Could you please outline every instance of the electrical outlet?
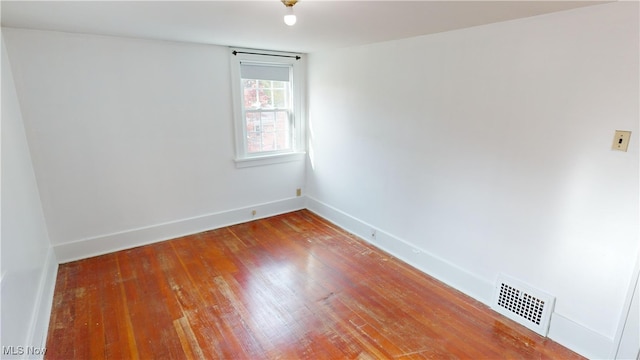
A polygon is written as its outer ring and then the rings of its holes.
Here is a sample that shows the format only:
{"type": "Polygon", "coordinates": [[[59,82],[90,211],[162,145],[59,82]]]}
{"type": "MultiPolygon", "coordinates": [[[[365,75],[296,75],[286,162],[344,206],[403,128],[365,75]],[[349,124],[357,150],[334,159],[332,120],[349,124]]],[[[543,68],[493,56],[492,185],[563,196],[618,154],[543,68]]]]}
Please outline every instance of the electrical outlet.
{"type": "Polygon", "coordinates": [[[627,151],[631,133],[631,131],[624,131],[616,130],[612,146],[612,150],[624,151],[625,152],[627,151]]]}
{"type": "Polygon", "coordinates": [[[258,213],[257,212],[256,210],[252,210],[251,215],[254,216],[258,213]]]}
{"type": "Polygon", "coordinates": [[[297,197],[301,196],[301,188],[297,188],[296,191],[296,195],[297,197]]]}

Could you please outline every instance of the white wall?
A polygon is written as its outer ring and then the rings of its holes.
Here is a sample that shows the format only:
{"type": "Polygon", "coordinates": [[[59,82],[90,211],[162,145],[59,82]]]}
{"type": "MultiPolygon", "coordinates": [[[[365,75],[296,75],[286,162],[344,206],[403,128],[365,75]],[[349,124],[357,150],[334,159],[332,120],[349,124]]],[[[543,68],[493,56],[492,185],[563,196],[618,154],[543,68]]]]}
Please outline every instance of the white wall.
{"type": "Polygon", "coordinates": [[[374,243],[482,300],[489,303],[497,275],[503,272],[558,297],[549,336],[590,357],[609,356],[639,246],[639,177],[638,2],[624,2],[589,7],[576,10],[409,39],[311,54],[309,58],[309,94],[310,162],[307,187],[309,207],[366,238],[370,227],[378,230],[374,243]],[[630,147],[627,153],[610,150],[615,129],[633,131],[630,147]]]}
{"type": "Polygon", "coordinates": [[[304,162],[300,161],[253,168],[235,169],[234,158],[229,52],[227,47],[13,29],[4,29],[9,56],[13,64],[16,86],[32,146],[33,161],[51,240],[62,262],[251,219],[251,209],[257,208],[259,217],[303,207],[302,198],[295,198],[295,190],[304,185],[304,162]]]}
{"type": "MultiPolygon", "coordinates": [[[[0,239],[1,259],[0,322],[1,326],[0,347],[14,347],[8,352],[18,354],[28,352],[27,347],[43,348],[45,342],[57,267],[57,262],[51,248],[43,214],[20,110],[10,67],[3,40],[2,45],[1,74],[2,90],[1,147],[1,224],[0,239]]],[[[13,358],[3,351],[1,358],[13,358]]]]}

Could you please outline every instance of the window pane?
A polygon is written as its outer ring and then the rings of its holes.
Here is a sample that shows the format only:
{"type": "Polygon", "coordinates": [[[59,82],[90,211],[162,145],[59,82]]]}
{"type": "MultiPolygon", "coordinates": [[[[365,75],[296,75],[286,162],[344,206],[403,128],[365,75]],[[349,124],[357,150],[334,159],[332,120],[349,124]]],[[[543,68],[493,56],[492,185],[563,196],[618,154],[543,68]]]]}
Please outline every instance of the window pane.
{"type": "Polygon", "coordinates": [[[243,105],[245,109],[257,108],[259,103],[258,98],[259,90],[257,90],[257,84],[256,80],[242,80],[243,90],[243,105]]]}
{"type": "Polygon", "coordinates": [[[282,109],[288,108],[288,92],[285,91],[285,89],[274,89],[273,92],[273,104],[275,108],[282,109]]]}
{"type": "Polygon", "coordinates": [[[260,113],[253,112],[249,112],[245,114],[245,120],[247,136],[247,149],[249,153],[261,151],[261,144],[260,140],[261,128],[260,113]]]}
{"type": "Polygon", "coordinates": [[[247,111],[245,115],[247,138],[247,152],[254,153],[268,151],[288,150],[291,149],[291,128],[289,124],[289,115],[288,111],[247,111]]]}

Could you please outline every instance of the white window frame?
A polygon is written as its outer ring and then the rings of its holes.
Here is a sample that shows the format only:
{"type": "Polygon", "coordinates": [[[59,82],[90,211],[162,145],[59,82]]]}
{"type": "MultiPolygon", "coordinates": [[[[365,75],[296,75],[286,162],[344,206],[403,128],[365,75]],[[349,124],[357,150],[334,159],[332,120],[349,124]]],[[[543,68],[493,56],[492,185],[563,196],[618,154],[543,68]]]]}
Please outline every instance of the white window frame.
{"type": "Polygon", "coordinates": [[[305,122],[303,118],[305,97],[304,90],[305,68],[303,55],[297,54],[249,49],[232,48],[230,57],[233,108],[236,152],[235,163],[237,168],[271,164],[292,161],[299,161],[304,159],[305,153],[304,147],[305,143],[304,136],[305,132],[304,127],[305,122]],[[293,99],[292,105],[293,107],[291,123],[292,129],[291,150],[280,151],[253,153],[247,153],[247,137],[245,120],[243,116],[243,91],[241,83],[241,66],[242,62],[249,63],[271,65],[286,65],[291,66],[291,95],[293,99]]]}

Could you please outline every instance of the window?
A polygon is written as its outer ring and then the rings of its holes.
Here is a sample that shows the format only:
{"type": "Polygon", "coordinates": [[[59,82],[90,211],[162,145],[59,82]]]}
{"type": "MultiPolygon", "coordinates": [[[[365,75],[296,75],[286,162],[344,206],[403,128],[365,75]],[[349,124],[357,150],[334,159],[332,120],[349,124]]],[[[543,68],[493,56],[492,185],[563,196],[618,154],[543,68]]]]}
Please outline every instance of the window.
{"type": "Polygon", "coordinates": [[[303,159],[303,135],[301,113],[301,88],[300,57],[295,54],[287,54],[268,52],[259,55],[252,51],[237,50],[232,52],[232,76],[236,141],[236,164],[240,167],[303,159]]]}

